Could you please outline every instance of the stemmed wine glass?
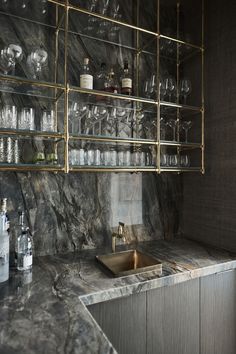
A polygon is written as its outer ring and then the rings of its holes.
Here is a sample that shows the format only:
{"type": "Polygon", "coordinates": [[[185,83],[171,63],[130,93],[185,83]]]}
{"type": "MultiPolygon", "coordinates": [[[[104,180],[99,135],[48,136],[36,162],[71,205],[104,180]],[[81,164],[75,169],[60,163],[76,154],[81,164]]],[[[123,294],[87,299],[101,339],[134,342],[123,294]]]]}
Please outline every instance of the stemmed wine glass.
{"type": "Polygon", "coordinates": [[[173,119],[169,119],[167,122],[167,124],[173,131],[173,141],[176,141],[176,134],[177,120],[173,119]]]}
{"type": "Polygon", "coordinates": [[[40,80],[42,72],[43,66],[44,68],[47,64],[48,54],[44,49],[40,48],[37,48],[29,54],[27,58],[27,66],[31,77],[36,80],[40,80]]]}
{"type": "Polygon", "coordinates": [[[172,98],[176,91],[176,81],[174,77],[170,76],[165,79],[165,85],[166,93],[169,97],[169,102],[171,102],[172,98]]]}
{"type": "Polygon", "coordinates": [[[14,44],[10,44],[10,45],[6,47],[0,51],[0,70],[4,73],[2,74],[7,75],[11,70],[13,75],[15,74],[15,66],[17,61],[19,62],[21,61],[23,56],[22,53],[22,48],[18,45],[14,44]]]}
{"type": "Polygon", "coordinates": [[[164,101],[167,91],[166,89],[165,80],[161,78],[160,81],[159,85],[160,93],[160,97],[161,101],[164,101]]]}
{"type": "Polygon", "coordinates": [[[192,90],[191,81],[188,79],[184,79],[180,80],[180,94],[184,99],[184,103],[186,106],[187,98],[191,92],[192,90]]]}
{"type": "Polygon", "coordinates": [[[188,132],[191,128],[193,123],[191,122],[193,121],[183,121],[181,124],[181,126],[185,133],[185,141],[187,144],[188,140],[188,132]]]}

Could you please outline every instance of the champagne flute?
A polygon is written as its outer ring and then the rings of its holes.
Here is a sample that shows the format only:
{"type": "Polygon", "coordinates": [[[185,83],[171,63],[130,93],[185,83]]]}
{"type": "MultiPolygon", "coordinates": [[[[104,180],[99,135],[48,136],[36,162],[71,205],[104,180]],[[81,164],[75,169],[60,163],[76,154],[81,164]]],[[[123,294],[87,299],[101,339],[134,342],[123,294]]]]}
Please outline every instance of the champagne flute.
{"type": "Polygon", "coordinates": [[[185,78],[185,79],[180,80],[180,94],[184,99],[184,103],[186,106],[187,98],[191,92],[192,90],[191,82],[190,80],[185,78]]]}
{"type": "Polygon", "coordinates": [[[181,124],[181,126],[185,133],[185,141],[187,144],[188,140],[188,132],[191,128],[193,123],[191,122],[193,121],[183,121],[181,124]]]}

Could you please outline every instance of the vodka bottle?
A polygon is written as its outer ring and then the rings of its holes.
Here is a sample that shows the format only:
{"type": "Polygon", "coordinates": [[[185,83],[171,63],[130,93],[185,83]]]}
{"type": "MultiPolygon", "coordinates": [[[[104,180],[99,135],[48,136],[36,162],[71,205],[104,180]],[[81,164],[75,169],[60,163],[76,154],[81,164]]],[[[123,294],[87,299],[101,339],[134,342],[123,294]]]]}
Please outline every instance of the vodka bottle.
{"type": "Polygon", "coordinates": [[[6,198],[2,199],[1,198],[0,207],[0,283],[7,281],[9,278],[9,233],[8,235],[9,227],[9,220],[7,214],[6,206],[7,200],[6,198]]]}
{"type": "Polygon", "coordinates": [[[19,215],[19,223],[21,230],[19,235],[17,238],[16,246],[17,264],[17,270],[21,271],[30,270],[32,267],[33,256],[32,255],[32,238],[30,234],[29,228],[25,225],[24,218],[25,215],[24,212],[20,212],[19,215]]]}

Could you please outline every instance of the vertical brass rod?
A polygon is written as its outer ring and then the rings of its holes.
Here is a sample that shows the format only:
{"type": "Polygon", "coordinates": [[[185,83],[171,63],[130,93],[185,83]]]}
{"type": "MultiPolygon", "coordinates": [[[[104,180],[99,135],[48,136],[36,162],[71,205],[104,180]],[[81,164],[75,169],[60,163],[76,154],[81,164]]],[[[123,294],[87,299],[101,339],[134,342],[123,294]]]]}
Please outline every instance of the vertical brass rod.
{"type": "MultiPolygon", "coordinates": [[[[136,50],[137,48],[136,57],[136,97],[140,97],[140,54],[140,33],[137,29],[136,32],[136,50]]],[[[140,20],[140,0],[137,0],[136,4],[137,8],[136,15],[136,26],[139,26],[140,20]]],[[[136,138],[138,138],[139,127],[138,126],[139,122],[137,113],[140,109],[141,104],[137,103],[136,108],[136,115],[135,113],[136,119],[136,138]]]]}
{"type": "Polygon", "coordinates": [[[156,132],[157,136],[156,157],[156,163],[157,173],[161,173],[161,154],[160,133],[160,124],[161,116],[160,95],[160,46],[160,0],[157,0],[157,35],[158,33],[157,40],[157,63],[156,61],[157,69],[157,103],[158,101],[157,110],[157,119],[156,123],[157,127],[156,132]]]}
{"type": "Polygon", "coordinates": [[[202,174],[206,173],[205,172],[205,101],[204,82],[204,73],[205,67],[204,48],[205,34],[204,36],[205,26],[204,24],[205,18],[204,0],[202,0],[202,49],[202,74],[201,80],[202,80],[201,86],[202,84],[202,118],[202,174]]]}
{"type": "Polygon", "coordinates": [[[65,21],[64,46],[65,44],[64,53],[64,82],[66,87],[65,94],[64,116],[64,132],[65,140],[64,153],[65,169],[65,173],[69,173],[69,126],[68,122],[69,98],[69,94],[68,73],[68,35],[69,15],[69,2],[70,1],[66,0],[66,5],[65,9],[66,13],[65,16],[65,21]]]}
{"type": "MultiPolygon", "coordinates": [[[[177,104],[181,103],[179,102],[180,94],[179,89],[180,71],[180,53],[179,48],[180,44],[178,42],[177,45],[177,63],[176,82],[177,104]]],[[[177,2],[177,29],[176,27],[177,33],[177,39],[180,39],[180,2],[177,2]]],[[[180,139],[180,108],[177,108],[177,140],[179,143],[180,139]]],[[[178,159],[180,162],[180,149],[178,146],[177,151],[178,159]]]]}
{"type": "MultiPolygon", "coordinates": [[[[55,24],[57,29],[55,35],[55,52],[54,71],[54,82],[56,85],[58,78],[58,38],[59,32],[58,28],[59,12],[59,8],[57,4],[56,6],[56,24],[55,24]]],[[[58,102],[57,98],[58,92],[57,87],[54,91],[54,109],[55,115],[54,130],[57,131],[58,123],[58,102]]]]}

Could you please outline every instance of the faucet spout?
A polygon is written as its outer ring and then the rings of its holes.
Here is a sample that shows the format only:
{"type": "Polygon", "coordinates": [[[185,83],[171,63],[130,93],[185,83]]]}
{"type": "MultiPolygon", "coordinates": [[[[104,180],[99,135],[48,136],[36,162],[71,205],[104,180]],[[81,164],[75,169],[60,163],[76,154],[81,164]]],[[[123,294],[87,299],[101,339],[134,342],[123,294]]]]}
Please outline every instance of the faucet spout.
{"type": "Polygon", "coordinates": [[[117,233],[112,233],[112,252],[115,253],[116,249],[116,241],[119,237],[119,239],[123,239],[124,242],[126,242],[125,231],[125,224],[121,222],[119,222],[117,233]]]}

